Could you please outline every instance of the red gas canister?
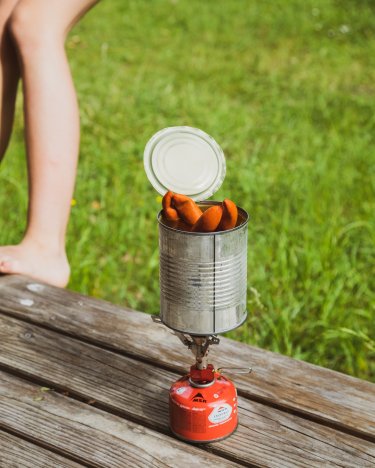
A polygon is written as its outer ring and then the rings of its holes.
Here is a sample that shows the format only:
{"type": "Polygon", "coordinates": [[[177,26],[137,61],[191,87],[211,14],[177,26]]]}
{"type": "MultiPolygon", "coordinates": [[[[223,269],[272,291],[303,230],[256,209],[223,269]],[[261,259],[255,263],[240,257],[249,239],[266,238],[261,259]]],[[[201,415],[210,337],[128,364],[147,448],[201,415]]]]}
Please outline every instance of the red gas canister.
{"type": "Polygon", "coordinates": [[[238,421],[237,394],[234,384],[224,376],[217,372],[213,372],[213,380],[200,384],[195,383],[191,378],[191,373],[183,377],[174,383],[171,388],[169,397],[170,417],[170,426],[173,433],[178,437],[184,440],[192,442],[213,442],[227,437],[233,433],[237,427],[238,421]]]}

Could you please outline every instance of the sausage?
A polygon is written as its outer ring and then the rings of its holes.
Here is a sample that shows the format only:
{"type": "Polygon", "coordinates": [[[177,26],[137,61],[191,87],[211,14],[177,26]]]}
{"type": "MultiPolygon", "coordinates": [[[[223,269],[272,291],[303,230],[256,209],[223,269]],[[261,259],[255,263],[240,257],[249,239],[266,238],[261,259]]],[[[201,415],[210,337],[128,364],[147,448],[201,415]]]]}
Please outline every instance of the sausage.
{"type": "Polygon", "coordinates": [[[164,210],[171,208],[172,196],[173,198],[174,193],[171,191],[167,191],[164,195],[162,199],[162,205],[164,210]]]}
{"type": "Polygon", "coordinates": [[[171,208],[168,208],[163,210],[163,213],[165,217],[168,221],[177,221],[180,219],[178,213],[175,209],[171,208]]]}
{"type": "Polygon", "coordinates": [[[234,202],[226,198],[222,203],[223,210],[223,214],[219,225],[217,228],[218,231],[222,231],[231,229],[235,227],[237,222],[238,215],[238,211],[237,207],[234,202]]]}
{"type": "Polygon", "coordinates": [[[202,211],[194,201],[190,198],[184,195],[178,194],[174,194],[172,198],[172,205],[177,211],[181,219],[187,223],[187,224],[194,225],[202,215],[202,211]]]}
{"type": "Polygon", "coordinates": [[[216,230],[221,220],[223,212],[223,208],[219,205],[215,205],[207,209],[193,226],[191,230],[193,232],[212,232],[216,230]]]}
{"type": "Polygon", "coordinates": [[[162,203],[163,209],[163,213],[166,219],[170,221],[177,221],[179,220],[179,216],[176,210],[171,206],[172,198],[174,196],[174,192],[169,191],[163,196],[162,203]]]}

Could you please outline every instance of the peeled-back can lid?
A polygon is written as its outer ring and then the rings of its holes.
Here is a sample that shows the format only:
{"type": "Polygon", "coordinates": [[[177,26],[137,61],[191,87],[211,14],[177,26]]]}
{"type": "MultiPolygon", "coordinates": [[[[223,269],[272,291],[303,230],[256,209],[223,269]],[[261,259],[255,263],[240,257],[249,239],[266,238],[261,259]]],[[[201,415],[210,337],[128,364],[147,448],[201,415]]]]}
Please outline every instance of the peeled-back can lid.
{"type": "Polygon", "coordinates": [[[218,190],[224,180],[226,169],[224,154],[221,148],[211,136],[199,129],[186,126],[177,126],[163,129],[153,135],[146,145],[144,153],[144,165],[147,176],[152,185],[161,195],[165,194],[168,190],[188,196],[195,200],[200,201],[208,198],[218,190]]]}

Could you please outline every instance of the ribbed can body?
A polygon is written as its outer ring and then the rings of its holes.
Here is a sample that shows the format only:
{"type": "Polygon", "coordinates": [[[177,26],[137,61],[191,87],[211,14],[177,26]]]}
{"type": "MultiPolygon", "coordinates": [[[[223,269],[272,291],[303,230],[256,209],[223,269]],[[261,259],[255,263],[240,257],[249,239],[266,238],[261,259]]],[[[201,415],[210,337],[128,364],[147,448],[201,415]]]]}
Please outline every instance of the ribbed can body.
{"type": "MultiPolygon", "coordinates": [[[[242,324],[246,317],[247,265],[247,230],[248,214],[240,208],[239,213],[243,221],[241,225],[231,230],[215,233],[199,233],[185,232],[170,228],[164,224],[160,213],[159,219],[160,279],[160,302],[161,307],[160,316],[163,323],[174,330],[194,335],[208,335],[220,333],[233,329],[242,324]]],[[[203,202],[202,204],[214,205],[216,202],[203,202]]]]}

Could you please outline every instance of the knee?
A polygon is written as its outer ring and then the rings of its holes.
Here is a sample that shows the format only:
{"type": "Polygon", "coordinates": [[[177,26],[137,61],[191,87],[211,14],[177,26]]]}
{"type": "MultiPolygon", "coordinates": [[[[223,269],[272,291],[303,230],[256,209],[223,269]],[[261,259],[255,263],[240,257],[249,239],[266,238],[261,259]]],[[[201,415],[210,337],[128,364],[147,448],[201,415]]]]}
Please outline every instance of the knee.
{"type": "Polygon", "coordinates": [[[57,39],[57,34],[49,24],[36,17],[32,4],[25,4],[21,2],[13,11],[8,21],[8,25],[9,31],[18,50],[21,57],[22,58],[41,51],[45,48],[54,44],[57,39]]]}

